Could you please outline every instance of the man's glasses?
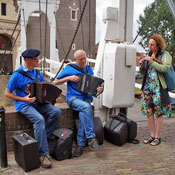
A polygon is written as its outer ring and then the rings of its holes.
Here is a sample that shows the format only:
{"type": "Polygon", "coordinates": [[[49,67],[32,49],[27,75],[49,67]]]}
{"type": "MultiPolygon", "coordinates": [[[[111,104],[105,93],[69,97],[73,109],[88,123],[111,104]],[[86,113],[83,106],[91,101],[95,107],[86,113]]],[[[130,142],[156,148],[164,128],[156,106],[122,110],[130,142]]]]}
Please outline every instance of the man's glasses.
{"type": "Polygon", "coordinates": [[[82,61],[87,59],[85,57],[83,58],[77,58],[78,61],[82,61]]]}

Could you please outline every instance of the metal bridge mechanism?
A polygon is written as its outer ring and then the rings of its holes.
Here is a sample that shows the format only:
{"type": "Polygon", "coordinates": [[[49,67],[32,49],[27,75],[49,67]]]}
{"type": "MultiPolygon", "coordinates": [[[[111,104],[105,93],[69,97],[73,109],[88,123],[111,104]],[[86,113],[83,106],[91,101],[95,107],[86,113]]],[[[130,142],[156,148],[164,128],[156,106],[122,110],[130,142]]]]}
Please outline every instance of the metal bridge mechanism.
{"type": "Polygon", "coordinates": [[[111,6],[109,6],[105,9],[103,17],[103,24],[99,46],[95,66],[94,73],[105,80],[104,92],[102,94],[99,98],[94,99],[94,108],[95,116],[100,116],[104,124],[112,114],[116,114],[120,111],[127,113],[127,108],[134,106],[134,99],[135,77],[135,67],[136,49],[133,43],[132,33],[133,29],[133,20],[134,0],[111,0],[111,6]]]}
{"type": "MultiPolygon", "coordinates": [[[[94,103],[95,111],[95,116],[99,116],[104,123],[109,118],[111,114],[116,114],[121,109],[126,109],[134,105],[135,69],[135,63],[136,49],[132,42],[133,40],[132,36],[133,24],[133,16],[134,0],[111,0],[111,6],[106,7],[104,12],[103,25],[99,46],[96,60],[92,60],[95,64],[94,71],[95,75],[104,79],[105,81],[104,92],[99,97],[95,99],[94,103]]],[[[55,13],[59,7],[59,1],[49,1],[47,8],[44,0],[40,0],[40,5],[34,4],[39,2],[38,1],[22,0],[18,3],[20,10],[26,13],[21,14],[21,48],[19,48],[17,61],[16,64],[16,68],[20,66],[20,56],[22,51],[26,49],[26,25],[29,18],[32,12],[38,11],[47,14],[48,19],[50,26],[50,41],[55,41],[56,35],[56,24],[55,13]]],[[[60,63],[58,56],[55,42],[50,42],[50,59],[44,58],[46,63],[50,64],[49,72],[45,66],[45,74],[51,78],[55,77],[56,72],[54,69],[55,65],[57,68],[63,65],[60,63]]],[[[87,61],[91,61],[91,59],[87,59],[87,61]]]]}

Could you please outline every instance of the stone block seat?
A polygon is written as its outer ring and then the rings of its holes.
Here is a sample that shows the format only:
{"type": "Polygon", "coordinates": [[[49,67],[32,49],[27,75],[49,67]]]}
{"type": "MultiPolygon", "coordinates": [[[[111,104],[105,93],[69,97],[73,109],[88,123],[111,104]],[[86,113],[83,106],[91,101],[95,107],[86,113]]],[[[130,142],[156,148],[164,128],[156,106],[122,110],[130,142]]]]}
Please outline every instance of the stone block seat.
{"type": "MultiPolygon", "coordinates": [[[[20,113],[16,112],[15,107],[13,106],[9,107],[4,107],[5,109],[5,114],[6,132],[7,150],[9,151],[13,151],[13,147],[12,136],[16,135],[17,134],[24,133],[24,132],[32,136],[33,136],[33,130],[32,123],[28,120],[20,113]]],[[[73,130],[74,128],[74,120],[75,120],[73,111],[70,109],[66,103],[58,103],[54,105],[56,106],[62,110],[62,114],[57,127],[65,127],[73,130]]]]}

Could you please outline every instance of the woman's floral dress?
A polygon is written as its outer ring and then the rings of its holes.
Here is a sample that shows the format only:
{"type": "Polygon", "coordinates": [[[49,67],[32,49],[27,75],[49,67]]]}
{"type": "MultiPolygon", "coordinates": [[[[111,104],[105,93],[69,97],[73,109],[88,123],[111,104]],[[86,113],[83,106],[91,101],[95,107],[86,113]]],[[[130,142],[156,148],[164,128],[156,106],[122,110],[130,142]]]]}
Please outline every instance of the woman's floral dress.
{"type": "Polygon", "coordinates": [[[149,116],[147,117],[152,116],[159,117],[166,114],[168,116],[170,116],[171,112],[171,105],[169,105],[163,106],[161,103],[160,85],[160,83],[158,79],[158,75],[155,69],[152,68],[150,64],[148,64],[148,70],[146,80],[143,91],[141,101],[141,110],[142,114],[149,116]]]}

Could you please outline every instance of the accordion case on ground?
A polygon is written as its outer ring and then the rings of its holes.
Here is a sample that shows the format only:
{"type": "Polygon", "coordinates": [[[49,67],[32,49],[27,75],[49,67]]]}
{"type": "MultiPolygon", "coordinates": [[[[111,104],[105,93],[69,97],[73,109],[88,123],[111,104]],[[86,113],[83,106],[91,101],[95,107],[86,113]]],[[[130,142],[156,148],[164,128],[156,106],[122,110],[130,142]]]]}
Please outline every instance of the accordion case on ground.
{"type": "Polygon", "coordinates": [[[139,142],[139,140],[135,139],[137,135],[137,124],[136,122],[131,120],[127,118],[125,114],[120,113],[117,115],[113,115],[108,121],[104,127],[104,135],[106,140],[118,146],[120,146],[127,142],[132,142],[130,143],[138,144],[139,142]]]}
{"type": "Polygon", "coordinates": [[[29,90],[30,90],[31,96],[32,97],[36,97],[36,100],[40,103],[49,103],[54,104],[56,100],[56,98],[58,98],[62,91],[61,89],[60,89],[56,86],[52,84],[45,82],[35,82],[31,83],[29,90]]]}
{"type": "Polygon", "coordinates": [[[65,128],[58,128],[52,133],[51,138],[49,142],[49,154],[55,159],[60,161],[68,158],[72,158],[72,153],[73,137],[73,131],[69,129],[65,128]]]}
{"type": "Polygon", "coordinates": [[[23,168],[25,172],[27,172],[33,170],[37,168],[39,168],[38,150],[37,145],[37,141],[28,135],[29,134],[24,133],[22,134],[16,135],[12,137],[13,141],[13,143],[15,158],[16,162],[23,168]]]}
{"type": "Polygon", "coordinates": [[[128,141],[128,129],[127,124],[124,119],[119,116],[112,116],[107,122],[104,127],[104,134],[105,140],[109,141],[109,142],[114,144],[118,146],[121,146],[128,141]]]}

